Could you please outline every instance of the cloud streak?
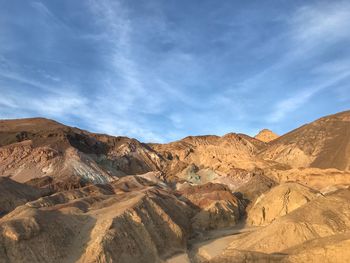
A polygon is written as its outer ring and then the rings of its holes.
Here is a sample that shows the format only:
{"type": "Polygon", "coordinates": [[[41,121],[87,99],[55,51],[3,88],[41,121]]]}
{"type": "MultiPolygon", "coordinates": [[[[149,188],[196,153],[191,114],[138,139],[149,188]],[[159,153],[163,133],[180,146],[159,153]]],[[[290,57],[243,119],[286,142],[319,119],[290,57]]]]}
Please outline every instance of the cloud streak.
{"type": "Polygon", "coordinates": [[[135,137],[143,141],[166,141],[175,140],[190,134],[222,134],[234,131],[253,135],[260,128],[271,128],[282,134],[297,124],[290,122],[290,115],[305,122],[322,115],[345,109],[348,99],[346,82],[350,63],[350,39],[346,30],[350,25],[349,4],[341,1],[303,4],[287,3],[287,7],[233,2],[213,5],[210,1],[189,1],[163,2],[158,0],[145,2],[101,0],[92,0],[81,2],[63,0],[56,3],[37,1],[20,2],[12,1],[5,4],[8,12],[0,11],[0,29],[5,39],[0,39],[0,118],[44,116],[72,125],[98,132],[135,137]],[[313,107],[312,113],[305,113],[308,107],[313,107]]]}

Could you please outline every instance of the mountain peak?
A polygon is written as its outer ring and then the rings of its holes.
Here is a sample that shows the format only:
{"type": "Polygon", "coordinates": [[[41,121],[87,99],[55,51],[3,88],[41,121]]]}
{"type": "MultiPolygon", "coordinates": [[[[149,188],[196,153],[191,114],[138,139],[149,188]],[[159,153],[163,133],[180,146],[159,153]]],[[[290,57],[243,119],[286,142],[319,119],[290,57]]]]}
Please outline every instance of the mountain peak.
{"type": "Polygon", "coordinates": [[[279,137],[277,134],[268,129],[263,129],[253,138],[255,138],[264,142],[269,142],[279,137]]]}

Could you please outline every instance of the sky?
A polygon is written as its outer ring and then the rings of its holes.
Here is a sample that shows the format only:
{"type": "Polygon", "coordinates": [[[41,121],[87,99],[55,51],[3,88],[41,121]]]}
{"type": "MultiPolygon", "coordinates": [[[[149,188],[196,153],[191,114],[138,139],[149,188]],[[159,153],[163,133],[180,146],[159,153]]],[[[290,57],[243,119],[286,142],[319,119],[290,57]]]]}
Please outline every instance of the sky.
{"type": "Polygon", "coordinates": [[[283,134],[299,126],[323,116],[350,109],[350,1],[277,0],[273,1],[195,0],[86,0],[82,1],[62,0],[0,0],[0,119],[35,117],[44,117],[94,132],[133,137],[145,142],[167,142],[177,140],[189,135],[215,134],[220,135],[232,132],[254,135],[263,128],[268,128],[279,134],[283,134]]]}

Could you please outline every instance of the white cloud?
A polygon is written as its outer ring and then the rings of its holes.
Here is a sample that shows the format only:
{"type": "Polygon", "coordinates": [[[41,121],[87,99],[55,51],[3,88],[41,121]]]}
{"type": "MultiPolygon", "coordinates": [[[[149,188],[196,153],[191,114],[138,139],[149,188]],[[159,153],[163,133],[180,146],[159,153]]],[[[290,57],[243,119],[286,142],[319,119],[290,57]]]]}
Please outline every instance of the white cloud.
{"type": "Polygon", "coordinates": [[[5,96],[1,96],[3,97],[0,97],[0,107],[6,107],[14,109],[12,108],[18,108],[19,106],[15,101],[13,98],[5,96]]]}
{"type": "Polygon", "coordinates": [[[274,107],[273,112],[266,117],[266,121],[272,123],[276,123],[284,118],[290,113],[294,111],[299,108],[305,104],[316,94],[326,89],[331,87],[341,81],[349,77],[350,77],[350,69],[348,71],[336,76],[325,82],[321,84],[321,83],[305,89],[303,89],[292,96],[283,100],[278,102],[274,107]]]}
{"type": "MultiPolygon", "coordinates": [[[[256,130],[248,125],[261,125],[261,114],[267,114],[266,121],[271,123],[283,120],[289,114],[308,103],[317,93],[330,87],[346,77],[350,64],[348,57],[344,56],[341,61],[332,61],[314,66],[317,56],[322,56],[328,48],[349,38],[347,31],[349,27],[349,6],[346,2],[310,5],[299,8],[292,18],[282,15],[281,23],[287,30],[263,29],[263,33],[272,36],[265,43],[251,43],[253,33],[261,33],[259,27],[241,35],[237,33],[247,21],[243,18],[240,24],[222,31],[229,31],[229,38],[218,39],[230,45],[233,37],[241,37],[238,51],[233,46],[220,52],[219,57],[212,58],[216,52],[208,49],[220,32],[213,33],[204,26],[197,31],[185,26],[193,26],[191,19],[177,23],[176,17],[169,20],[158,2],[142,4],[142,10],[129,10],[132,6],[127,1],[99,0],[88,0],[88,9],[78,13],[78,24],[71,27],[77,30],[74,36],[67,34],[65,21],[75,21],[75,16],[61,17],[59,11],[51,7],[48,2],[34,2],[31,12],[36,14],[45,31],[40,42],[45,47],[46,42],[55,43],[60,47],[60,41],[67,39],[67,43],[63,43],[62,50],[53,50],[51,45],[42,53],[31,56],[28,64],[34,68],[27,70],[24,65],[11,65],[7,68],[3,65],[5,49],[1,39],[0,64],[0,81],[14,85],[6,90],[4,85],[0,88],[5,95],[0,98],[0,108],[12,109],[20,116],[27,112],[62,120],[73,120],[89,130],[133,137],[146,141],[162,141],[177,138],[189,132],[226,132],[230,129],[246,131],[256,130]],[[222,74],[221,69],[232,66],[226,57],[244,59],[245,55],[256,60],[242,65],[242,76],[237,77],[241,80],[245,74],[252,74],[239,84],[235,77],[239,73],[232,72],[234,76],[222,74]],[[291,92],[292,83],[287,82],[307,63],[313,64],[305,67],[305,71],[300,73],[300,82],[296,81],[295,90],[291,92]],[[81,56],[89,56],[86,61],[97,61],[92,65],[78,64],[81,56]],[[71,43],[74,49],[81,44],[83,52],[70,55],[71,43]],[[90,18],[80,29],[80,14],[90,18]],[[46,71],[35,70],[42,66],[49,65],[46,71]],[[279,92],[285,85],[287,90],[284,96],[279,92]],[[83,72],[91,75],[81,78],[83,72]],[[30,89],[34,92],[25,92],[30,89]]],[[[16,45],[16,38],[12,38],[11,44],[16,45]]],[[[259,21],[254,18],[252,26],[259,21]]],[[[81,6],[86,7],[86,2],[81,6]]]]}
{"type": "Polygon", "coordinates": [[[74,95],[71,93],[67,92],[67,94],[63,94],[59,95],[56,94],[52,96],[45,96],[45,98],[37,99],[32,99],[30,109],[34,109],[38,112],[46,115],[44,116],[51,116],[57,118],[63,119],[70,115],[78,116],[82,110],[87,108],[88,103],[87,99],[79,95],[74,95]]]}
{"type": "Polygon", "coordinates": [[[349,33],[350,19],[350,3],[345,1],[343,2],[330,2],[323,4],[301,7],[296,13],[291,21],[293,39],[299,44],[311,47],[318,45],[323,45],[326,43],[338,41],[345,38],[349,39],[350,37],[349,33]]]}
{"type": "MultiPolygon", "coordinates": [[[[288,67],[296,67],[312,61],[318,61],[317,58],[325,54],[328,49],[334,49],[334,44],[349,43],[350,39],[348,28],[350,28],[350,4],[344,1],[335,3],[331,2],[320,4],[303,6],[296,11],[289,23],[289,30],[286,35],[290,43],[289,50],[281,60],[270,68],[262,72],[257,78],[260,82],[262,77],[273,72],[277,75],[281,72],[288,71],[288,67]]],[[[291,96],[278,101],[272,108],[272,112],[266,116],[266,121],[272,123],[280,121],[289,114],[298,109],[310,101],[314,95],[335,85],[339,82],[349,77],[350,56],[346,56],[339,59],[335,59],[325,62],[321,58],[317,65],[310,69],[310,71],[302,73],[304,78],[309,78],[313,84],[309,85],[295,87],[296,92],[291,96]]]]}
{"type": "MultiPolygon", "coordinates": [[[[105,119],[99,122],[99,129],[103,128],[115,134],[126,134],[129,136],[134,136],[148,141],[151,140],[164,141],[164,135],[155,127],[151,127],[147,121],[147,115],[161,115],[167,108],[166,102],[170,97],[186,101],[187,99],[180,91],[169,86],[166,80],[157,75],[157,73],[150,68],[145,68],[144,64],[140,63],[141,58],[135,57],[135,51],[138,47],[134,37],[134,25],[129,17],[128,10],[120,2],[107,0],[99,1],[90,0],[89,5],[91,10],[94,15],[94,20],[99,27],[105,31],[105,34],[98,33],[95,37],[90,35],[89,37],[97,40],[102,40],[108,44],[108,55],[109,59],[107,62],[110,66],[110,71],[104,75],[100,76],[100,90],[99,95],[95,98],[94,107],[99,109],[94,112],[90,111],[90,119],[100,115],[102,111],[105,119]]],[[[158,21],[162,24],[161,17],[157,17],[158,21]]]]}

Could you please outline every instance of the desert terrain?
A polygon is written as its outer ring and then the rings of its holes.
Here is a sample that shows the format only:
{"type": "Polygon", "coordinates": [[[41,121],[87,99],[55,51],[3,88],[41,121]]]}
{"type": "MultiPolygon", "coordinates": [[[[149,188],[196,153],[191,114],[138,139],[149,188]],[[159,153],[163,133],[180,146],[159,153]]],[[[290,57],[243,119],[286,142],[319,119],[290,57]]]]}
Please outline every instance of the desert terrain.
{"type": "Polygon", "coordinates": [[[43,118],[0,120],[0,263],[49,262],[55,263],[92,262],[255,262],[350,262],[350,110],[321,118],[280,136],[266,128],[254,137],[238,133],[231,133],[224,135],[191,136],[166,144],[141,142],[132,138],[93,133],[43,118]]]}

